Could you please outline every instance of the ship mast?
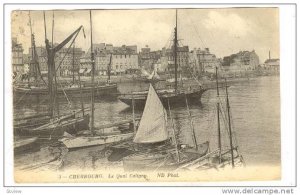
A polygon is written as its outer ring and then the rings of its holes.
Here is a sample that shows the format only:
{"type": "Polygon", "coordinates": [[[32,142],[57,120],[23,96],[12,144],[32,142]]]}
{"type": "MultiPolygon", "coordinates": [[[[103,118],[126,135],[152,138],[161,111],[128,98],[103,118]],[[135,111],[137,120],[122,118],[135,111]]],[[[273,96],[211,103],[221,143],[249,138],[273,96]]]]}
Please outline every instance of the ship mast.
{"type": "Polygon", "coordinates": [[[90,129],[93,136],[94,134],[94,82],[95,66],[94,57],[93,48],[93,44],[92,27],[92,14],[90,9],[90,25],[91,33],[90,31],[91,41],[91,57],[92,73],[91,77],[92,83],[91,100],[91,122],[90,129]]]}
{"type": "MultiPolygon", "coordinates": [[[[60,114],[59,111],[59,104],[57,96],[57,77],[55,65],[55,60],[53,60],[53,66],[54,80],[55,84],[54,87],[55,85],[54,96],[54,101],[56,106],[57,112],[57,114],[58,118],[60,114]]],[[[53,10],[52,23],[52,40],[51,38],[52,44],[52,48],[54,48],[54,12],[53,10]]],[[[54,52],[53,57],[55,54],[54,52]]]]}
{"type": "Polygon", "coordinates": [[[110,78],[111,70],[112,56],[112,54],[111,52],[109,64],[107,68],[108,70],[107,69],[108,74],[108,78],[107,83],[110,83],[111,82],[110,78]]]}
{"type": "Polygon", "coordinates": [[[223,163],[222,162],[222,152],[221,137],[220,121],[220,110],[219,95],[218,77],[218,67],[216,67],[216,77],[217,93],[217,121],[218,129],[217,127],[218,133],[218,141],[219,157],[219,164],[223,163]]]}
{"type": "Polygon", "coordinates": [[[75,72],[74,74],[75,70],[75,66],[74,62],[75,64],[74,55],[75,51],[74,53],[75,47],[75,43],[73,44],[72,57],[72,81],[74,85],[75,81],[75,74],[74,76],[75,72]]]}
{"type": "Polygon", "coordinates": [[[225,78],[225,83],[226,87],[225,85],[226,93],[226,100],[227,106],[228,122],[229,132],[230,146],[231,156],[231,160],[232,168],[234,168],[235,167],[234,162],[233,146],[232,134],[231,123],[230,108],[228,94],[228,92],[227,87],[228,89],[227,83],[225,78]]]}
{"type": "Polygon", "coordinates": [[[49,113],[52,118],[54,116],[53,109],[53,83],[52,85],[53,80],[52,67],[53,64],[52,59],[52,55],[53,55],[51,51],[53,50],[49,49],[49,42],[47,38],[47,29],[46,24],[45,11],[43,11],[44,24],[45,40],[47,53],[48,59],[47,63],[48,69],[48,83],[49,99],[50,99],[49,104],[49,113]]]}
{"type": "Polygon", "coordinates": [[[177,31],[177,8],[176,10],[176,24],[174,30],[174,35],[175,33],[174,40],[174,58],[175,74],[175,93],[177,93],[177,53],[178,47],[177,49],[178,44],[177,31]]]}
{"type": "Polygon", "coordinates": [[[32,29],[31,17],[30,12],[29,10],[29,23],[30,27],[31,39],[31,57],[32,57],[30,65],[32,68],[32,64],[34,69],[34,75],[35,81],[36,87],[38,83],[37,79],[38,81],[37,76],[37,66],[35,52],[35,39],[32,29]]]}

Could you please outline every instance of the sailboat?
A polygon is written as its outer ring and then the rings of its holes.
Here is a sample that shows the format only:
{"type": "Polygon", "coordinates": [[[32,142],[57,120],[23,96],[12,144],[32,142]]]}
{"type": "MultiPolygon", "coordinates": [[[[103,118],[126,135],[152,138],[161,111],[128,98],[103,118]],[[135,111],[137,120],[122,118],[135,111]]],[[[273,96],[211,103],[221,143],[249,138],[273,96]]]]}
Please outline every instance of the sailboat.
{"type": "MultiPolygon", "coordinates": [[[[18,102],[22,100],[31,100],[29,101],[38,100],[45,100],[49,99],[51,101],[49,97],[49,88],[40,70],[36,49],[34,41],[34,34],[32,33],[32,60],[31,64],[30,75],[27,86],[21,85],[15,85],[13,89],[14,100],[18,102]],[[30,77],[34,76],[34,83],[30,83],[30,77]]],[[[75,46],[73,45],[72,75],[72,84],[60,84],[60,86],[56,86],[56,93],[57,99],[66,97],[64,96],[69,96],[75,98],[90,97],[91,95],[92,88],[94,88],[94,96],[98,98],[108,96],[113,96],[118,93],[117,84],[110,82],[110,71],[109,69],[108,79],[106,83],[98,83],[92,87],[90,83],[81,84],[81,81],[79,84],[75,83],[75,79],[74,72],[75,74],[74,61],[74,52],[75,46]]],[[[47,44],[47,56],[53,58],[50,63],[54,63],[54,55],[61,49],[74,37],[72,44],[73,44],[79,33],[81,29],[86,37],[82,26],[81,26],[60,44],[54,48],[50,49],[49,40],[47,44]],[[51,51],[54,53],[48,53],[51,51]]],[[[66,55],[65,54],[61,62],[55,70],[51,71],[57,73],[59,67],[64,59],[66,55]]],[[[70,46],[67,50],[67,54],[70,50],[70,46]]],[[[50,69],[48,69],[48,76],[50,73],[50,69]]],[[[78,74],[80,77],[79,70],[78,69],[78,74]]],[[[30,21],[30,28],[31,26],[31,19],[30,21]]],[[[50,79],[49,75],[47,79],[50,79]]],[[[111,64],[111,58],[110,61],[111,64]]]]}
{"type": "MultiPolygon", "coordinates": [[[[242,155],[239,152],[237,143],[234,143],[234,136],[232,130],[230,108],[227,85],[225,89],[226,97],[226,112],[228,113],[222,113],[220,102],[218,76],[218,69],[216,66],[216,73],[217,95],[218,100],[217,105],[217,122],[218,144],[218,148],[209,153],[202,157],[196,159],[181,166],[176,169],[179,170],[187,170],[194,171],[198,170],[217,169],[217,170],[223,168],[230,166],[233,168],[239,166],[244,166],[245,162],[242,155]],[[220,120],[220,114],[227,114],[227,121],[224,125],[227,125],[228,130],[229,144],[229,148],[226,149],[223,145],[221,140],[222,136],[220,120]]],[[[225,82],[226,85],[226,79],[225,82]]]]}
{"type": "MultiPolygon", "coordinates": [[[[151,83],[150,85],[145,107],[136,133],[133,140],[132,152],[128,152],[128,156],[122,158],[123,162],[124,171],[144,170],[161,169],[173,169],[182,164],[205,155],[207,153],[209,146],[208,142],[198,145],[195,140],[195,148],[187,145],[179,145],[177,140],[174,125],[170,133],[167,128],[168,124],[168,114],[151,83]]],[[[169,106],[170,118],[171,116],[171,111],[169,106]]]]}
{"type": "Polygon", "coordinates": [[[79,132],[74,136],[67,134],[64,138],[60,140],[69,150],[72,150],[86,147],[97,146],[105,146],[105,145],[119,142],[133,138],[132,120],[125,120],[110,124],[103,125],[99,127],[95,128],[94,125],[94,111],[95,91],[94,87],[95,63],[93,49],[92,17],[92,13],[90,9],[90,16],[91,38],[91,55],[92,69],[91,82],[92,86],[91,91],[91,116],[90,131],[83,131],[79,132]],[[124,128],[124,125],[128,126],[124,128]]]}
{"type": "MultiPolygon", "coordinates": [[[[88,126],[89,119],[89,115],[84,113],[84,108],[80,111],[71,111],[71,113],[62,115],[59,111],[59,105],[57,99],[57,87],[56,72],[57,70],[54,61],[55,54],[69,42],[73,37],[75,41],[75,39],[78,34],[82,28],[82,25],[74,32],[58,45],[54,47],[49,41],[46,34],[46,24],[45,20],[45,40],[47,52],[48,78],[47,83],[49,100],[49,111],[48,115],[41,117],[37,117],[31,116],[26,118],[25,123],[17,124],[15,132],[21,133],[21,136],[37,136],[39,139],[56,140],[61,137],[65,131],[72,133],[75,131],[88,126]],[[77,114],[82,111],[82,116],[77,114]],[[56,112],[54,111],[56,106],[56,112]]],[[[34,36],[32,32],[33,59],[35,70],[37,70],[39,65],[36,57],[37,57],[35,49],[34,36]]],[[[36,75],[35,74],[36,83],[38,83],[37,76],[38,71],[35,71],[36,75]]],[[[44,21],[45,19],[45,11],[44,13],[44,21]]]]}
{"type": "MultiPolygon", "coordinates": [[[[178,56],[177,58],[178,50],[177,25],[177,9],[176,12],[176,25],[174,29],[173,54],[174,58],[175,72],[175,80],[174,89],[165,89],[157,90],[157,93],[162,102],[166,107],[168,103],[168,102],[172,105],[184,105],[185,99],[186,98],[187,98],[189,102],[196,102],[200,100],[202,95],[207,89],[199,85],[199,87],[190,87],[187,89],[179,89],[178,86],[178,61],[178,56]]],[[[138,92],[133,92],[130,94],[122,94],[118,97],[120,101],[130,106],[131,106],[132,99],[134,98],[137,106],[144,108],[147,97],[147,91],[140,91],[138,92]]]]}

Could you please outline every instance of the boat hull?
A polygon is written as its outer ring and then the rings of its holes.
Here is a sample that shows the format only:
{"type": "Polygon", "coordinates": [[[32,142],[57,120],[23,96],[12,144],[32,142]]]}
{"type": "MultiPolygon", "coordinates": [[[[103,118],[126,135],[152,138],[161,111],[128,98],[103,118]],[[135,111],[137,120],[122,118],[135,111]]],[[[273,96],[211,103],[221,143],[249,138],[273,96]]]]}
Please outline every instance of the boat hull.
{"type": "Polygon", "coordinates": [[[73,118],[58,122],[51,122],[45,125],[32,129],[27,129],[25,132],[24,130],[22,136],[36,136],[41,140],[57,140],[63,136],[64,132],[67,132],[72,134],[79,130],[86,129],[88,128],[89,122],[89,115],[85,115],[84,117],[73,118]]]}
{"type": "Polygon", "coordinates": [[[35,149],[39,149],[38,137],[31,137],[33,138],[29,138],[20,140],[14,142],[14,152],[15,156],[16,154],[20,154],[25,152],[34,150],[35,149]]]}
{"type": "MultiPolygon", "coordinates": [[[[185,92],[174,94],[176,93],[158,93],[158,95],[164,106],[167,107],[168,105],[168,100],[171,106],[179,106],[184,105],[186,104],[185,99],[186,97],[189,103],[199,102],[201,100],[202,94],[207,90],[203,89],[198,89],[200,90],[196,90],[185,92]]],[[[119,100],[129,106],[132,106],[132,101],[134,97],[134,103],[136,107],[140,108],[144,108],[146,101],[147,97],[147,93],[143,94],[142,94],[130,96],[129,95],[125,96],[119,96],[119,100]]]]}
{"type": "Polygon", "coordinates": [[[158,152],[148,153],[142,152],[131,155],[123,158],[123,166],[125,171],[133,171],[140,170],[144,171],[155,170],[173,170],[177,168],[179,166],[183,164],[203,156],[208,153],[209,146],[209,142],[205,142],[205,143],[198,145],[198,150],[197,150],[193,148],[187,148],[181,149],[179,152],[180,157],[181,155],[180,162],[177,162],[177,159],[176,154],[174,149],[163,150],[158,152]]]}
{"type": "Polygon", "coordinates": [[[131,139],[133,136],[133,132],[129,133],[119,134],[110,135],[107,135],[83,136],[67,138],[64,138],[60,140],[69,150],[76,149],[87,147],[98,146],[102,145],[115,143],[126,140],[131,139]]]}
{"type": "MultiPolygon", "coordinates": [[[[49,97],[49,93],[47,88],[19,88],[15,87],[14,90],[14,96],[15,101],[17,101],[29,99],[33,100],[42,99],[48,99],[49,97]]],[[[91,95],[92,87],[88,86],[89,87],[83,87],[80,89],[79,87],[73,88],[67,88],[61,89],[63,88],[58,88],[57,91],[58,98],[63,98],[66,96],[75,98],[86,97],[90,97],[91,95]]],[[[117,94],[118,93],[117,84],[112,84],[108,85],[96,85],[94,89],[96,99],[98,97],[112,96],[117,94]]]]}

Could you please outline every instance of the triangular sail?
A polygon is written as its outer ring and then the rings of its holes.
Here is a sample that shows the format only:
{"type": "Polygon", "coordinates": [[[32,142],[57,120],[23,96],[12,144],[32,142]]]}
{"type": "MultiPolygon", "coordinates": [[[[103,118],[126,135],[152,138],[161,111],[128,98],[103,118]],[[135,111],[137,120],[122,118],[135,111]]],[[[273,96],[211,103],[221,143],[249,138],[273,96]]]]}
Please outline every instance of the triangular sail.
{"type": "Polygon", "coordinates": [[[149,90],[146,103],[142,117],[137,132],[133,141],[135,143],[155,143],[164,141],[168,139],[167,122],[167,113],[163,106],[163,105],[158,96],[152,85],[150,84],[149,90]]]}
{"type": "Polygon", "coordinates": [[[152,80],[155,74],[155,72],[154,70],[151,74],[151,75],[148,76],[147,79],[151,80],[151,78],[152,80]]]}

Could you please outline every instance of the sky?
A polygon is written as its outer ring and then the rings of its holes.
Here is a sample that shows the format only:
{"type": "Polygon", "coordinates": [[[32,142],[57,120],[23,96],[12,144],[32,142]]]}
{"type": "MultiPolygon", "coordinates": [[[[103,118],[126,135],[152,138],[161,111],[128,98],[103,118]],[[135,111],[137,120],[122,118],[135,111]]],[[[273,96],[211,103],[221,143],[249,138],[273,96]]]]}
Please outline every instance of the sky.
{"type": "MultiPolygon", "coordinates": [[[[279,50],[279,12],[278,8],[228,8],[206,9],[178,9],[178,37],[180,41],[180,45],[188,45],[191,50],[195,48],[210,48],[211,53],[213,53],[219,58],[241,51],[246,50],[250,51],[255,50],[260,58],[262,64],[268,57],[270,49],[272,58],[280,58],[279,50]]],[[[164,47],[169,47],[174,36],[174,32],[176,13],[175,9],[144,9],[140,10],[92,10],[93,38],[93,43],[110,43],[115,46],[128,45],[137,45],[139,50],[147,45],[153,50],[158,50],[164,47]]],[[[53,37],[54,42],[61,42],[81,25],[84,27],[86,38],[80,33],[75,41],[76,47],[82,47],[86,52],[90,46],[90,18],[88,10],[47,10],[45,13],[47,32],[47,37],[51,42],[52,32],[52,21],[54,13],[54,24],[53,37]]],[[[23,43],[24,53],[28,53],[28,49],[30,46],[30,36],[29,11],[22,11],[18,10],[11,13],[11,28],[12,37],[17,37],[19,43],[23,43]]],[[[43,11],[36,11],[30,11],[32,25],[32,29],[35,35],[37,46],[44,46],[45,37],[43,11]]]]}

